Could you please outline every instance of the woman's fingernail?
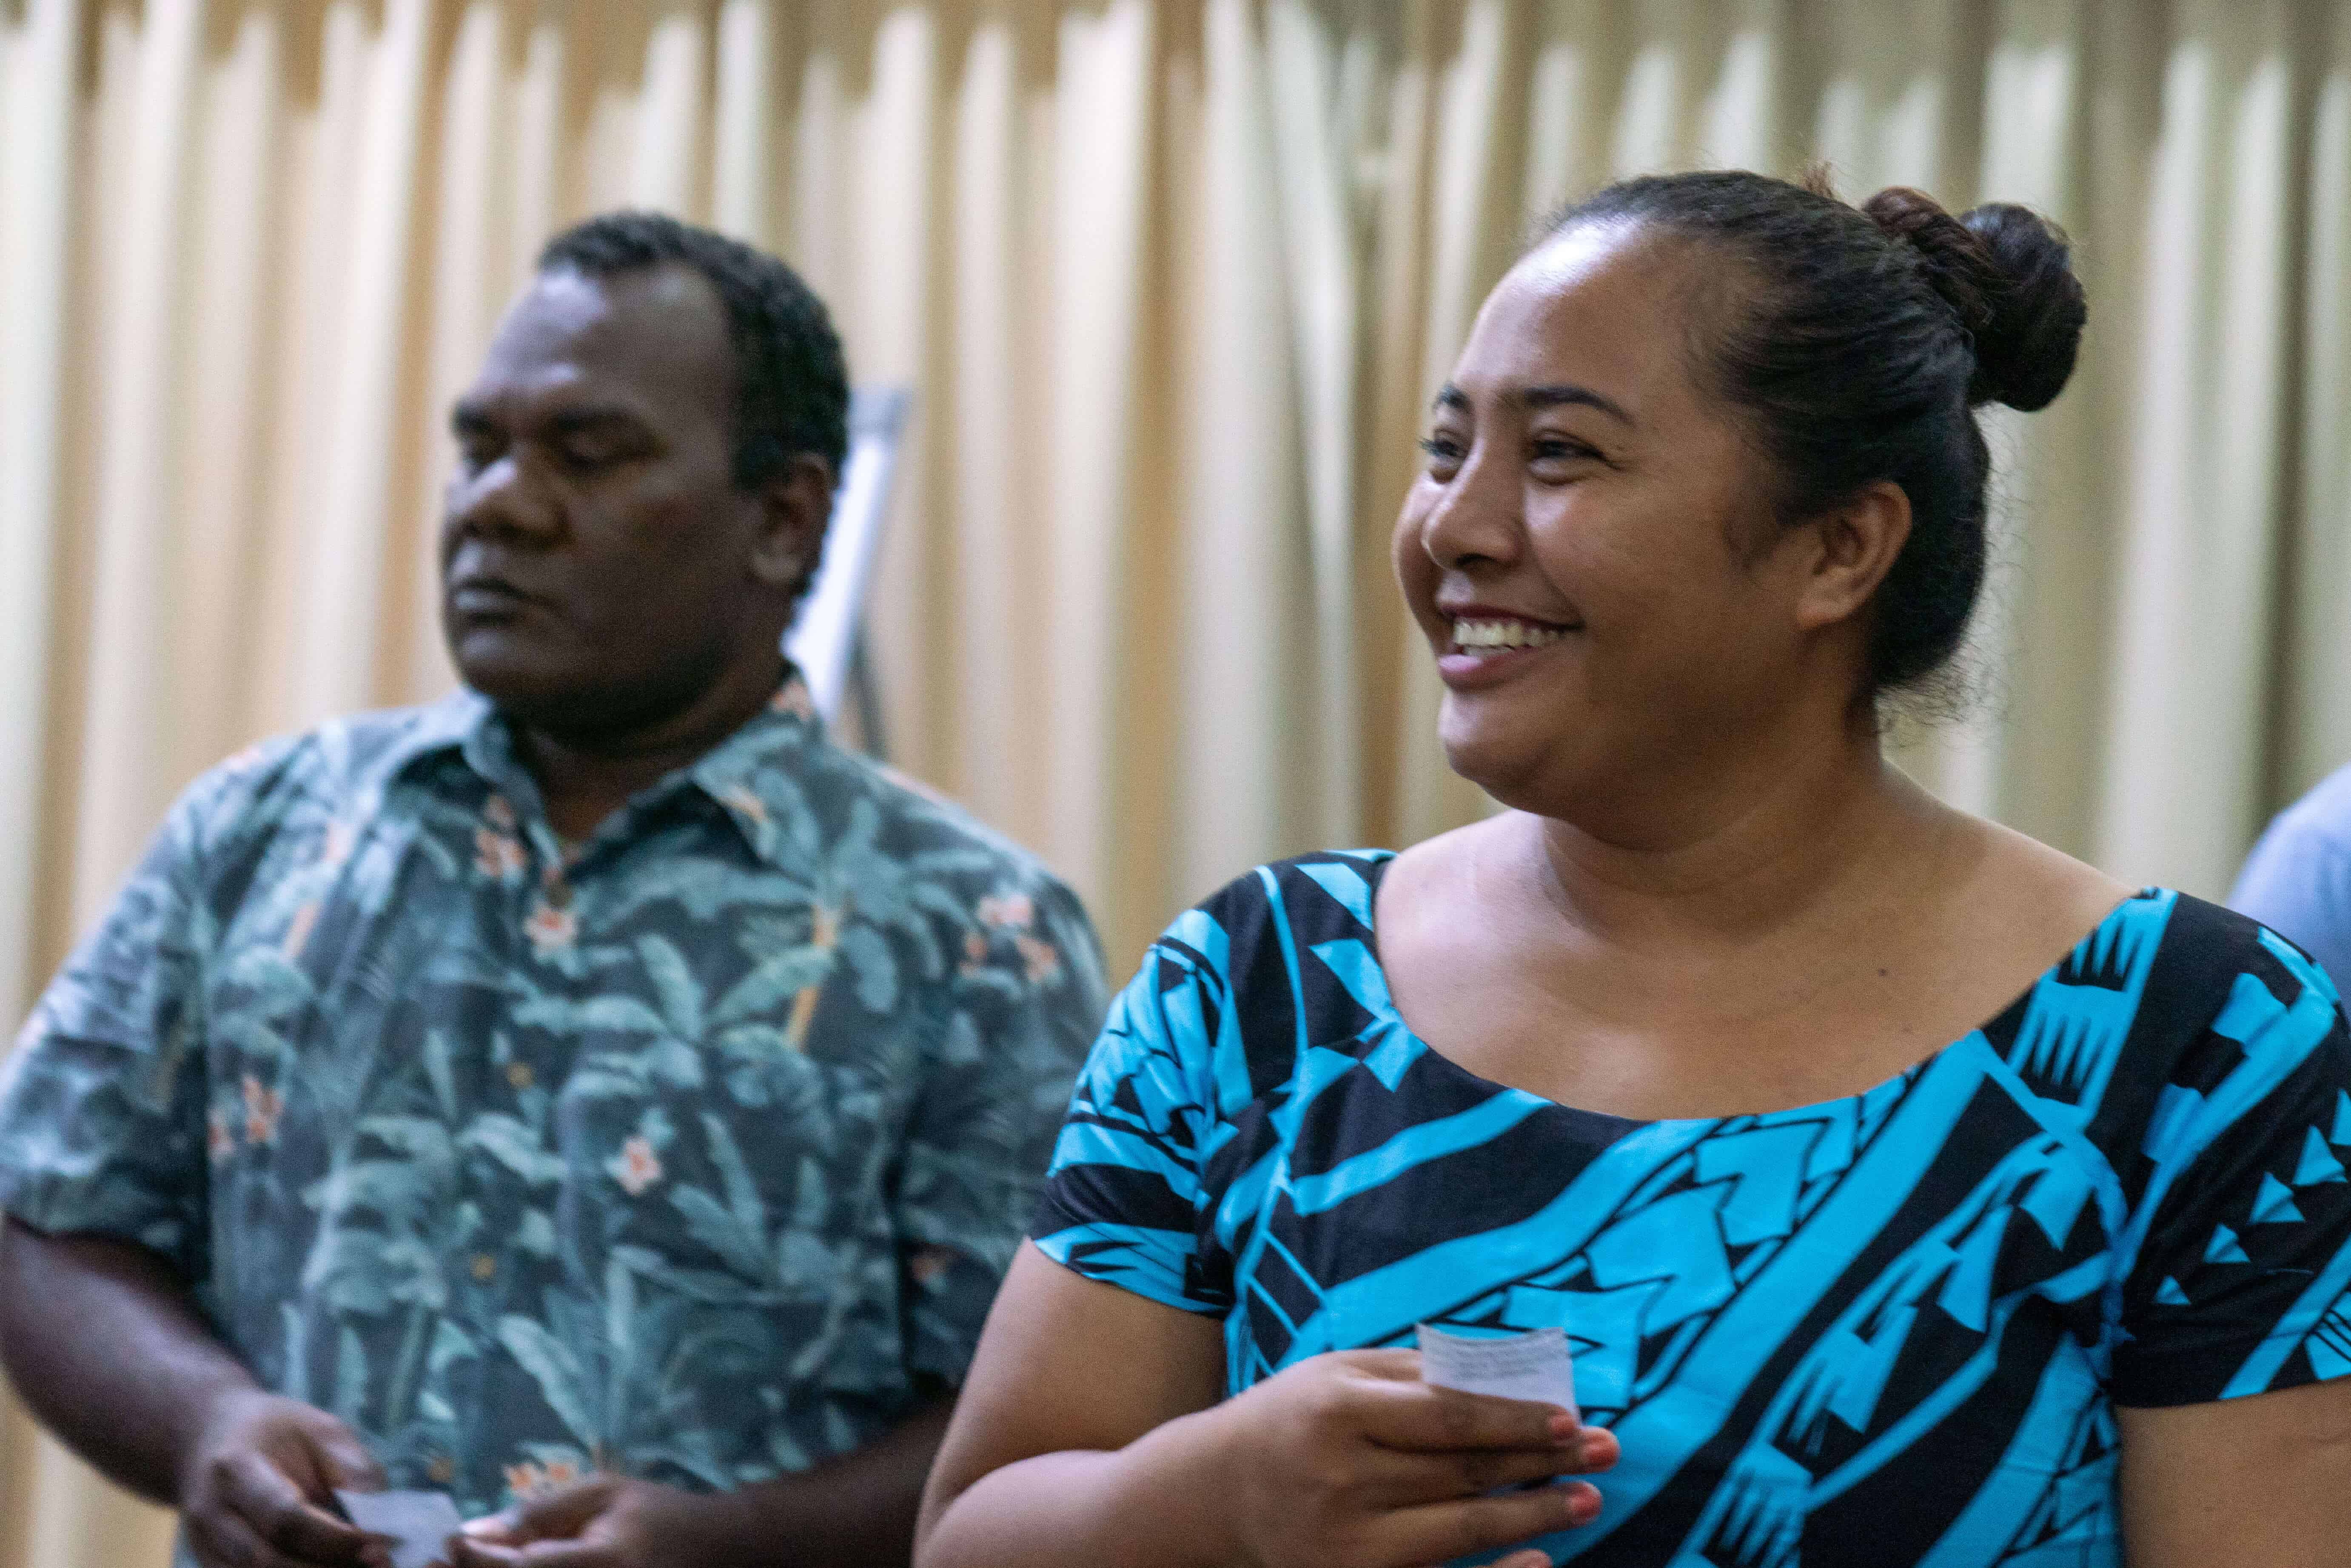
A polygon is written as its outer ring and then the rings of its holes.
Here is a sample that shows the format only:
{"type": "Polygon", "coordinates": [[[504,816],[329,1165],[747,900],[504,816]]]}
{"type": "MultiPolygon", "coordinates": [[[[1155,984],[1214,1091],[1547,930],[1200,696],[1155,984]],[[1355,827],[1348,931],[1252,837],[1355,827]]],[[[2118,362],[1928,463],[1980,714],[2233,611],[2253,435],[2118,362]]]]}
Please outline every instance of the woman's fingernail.
{"type": "Polygon", "coordinates": [[[1548,1427],[1549,1434],[1554,1442],[1564,1444],[1573,1442],[1582,1428],[1576,1416],[1563,1411],[1556,1413],[1550,1417],[1548,1427]]]}

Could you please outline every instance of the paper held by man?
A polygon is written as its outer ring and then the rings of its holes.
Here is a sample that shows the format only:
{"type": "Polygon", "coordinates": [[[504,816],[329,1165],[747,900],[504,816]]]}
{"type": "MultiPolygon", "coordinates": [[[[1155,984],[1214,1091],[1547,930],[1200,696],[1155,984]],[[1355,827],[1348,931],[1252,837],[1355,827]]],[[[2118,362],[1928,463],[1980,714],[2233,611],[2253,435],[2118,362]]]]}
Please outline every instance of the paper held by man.
{"type": "Polygon", "coordinates": [[[462,1529],[462,1518],[450,1496],[432,1490],[394,1490],[377,1492],[338,1490],[335,1498],[350,1521],[362,1531],[390,1540],[392,1568],[426,1568],[444,1559],[446,1542],[462,1529]]]}

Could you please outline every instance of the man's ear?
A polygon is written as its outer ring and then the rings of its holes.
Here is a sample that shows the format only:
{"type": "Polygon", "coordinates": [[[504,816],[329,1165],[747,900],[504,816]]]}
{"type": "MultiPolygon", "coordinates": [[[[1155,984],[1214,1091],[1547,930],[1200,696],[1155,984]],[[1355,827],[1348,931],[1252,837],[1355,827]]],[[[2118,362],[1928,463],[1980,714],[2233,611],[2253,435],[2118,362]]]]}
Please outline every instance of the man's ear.
{"type": "Polygon", "coordinates": [[[1805,577],[1796,605],[1799,628],[1814,631],[1855,616],[1868,603],[1906,544],[1914,520],[1907,492],[1890,481],[1876,481],[1802,526],[1812,542],[1805,559],[1805,577]]]}
{"type": "Polygon", "coordinates": [[[831,464],[814,453],[800,453],[790,458],[784,468],[759,486],[756,497],[759,510],[759,532],[750,567],[756,579],[764,584],[797,591],[814,572],[820,559],[822,543],[832,505],[835,478],[831,464]]]}

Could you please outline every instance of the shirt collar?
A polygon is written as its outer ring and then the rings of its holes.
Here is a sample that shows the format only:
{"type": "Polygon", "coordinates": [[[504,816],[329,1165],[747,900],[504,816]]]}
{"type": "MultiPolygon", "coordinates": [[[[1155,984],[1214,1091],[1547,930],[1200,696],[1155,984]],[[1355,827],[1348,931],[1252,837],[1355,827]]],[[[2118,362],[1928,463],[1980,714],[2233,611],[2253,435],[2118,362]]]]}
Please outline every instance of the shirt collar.
{"type": "MultiPolygon", "coordinates": [[[[697,789],[719,807],[754,852],[771,864],[780,863],[784,838],[776,821],[783,807],[774,773],[786,756],[825,742],[824,728],[804,678],[797,669],[788,665],[784,680],[766,706],[695,762],[649,787],[622,809],[632,813],[684,789],[697,789]]],[[[464,688],[420,710],[414,730],[385,760],[394,777],[429,758],[455,753],[473,773],[529,813],[541,814],[536,785],[517,757],[510,729],[491,702],[472,690],[464,688]]]]}
{"type": "Polygon", "coordinates": [[[772,866],[783,863],[784,837],[779,821],[789,803],[782,797],[783,773],[791,770],[789,759],[826,743],[823,727],[805,680],[796,668],[788,668],[786,678],[767,706],[730,737],[682,773],[684,778],[715,801],[739,830],[753,851],[772,866]]]}

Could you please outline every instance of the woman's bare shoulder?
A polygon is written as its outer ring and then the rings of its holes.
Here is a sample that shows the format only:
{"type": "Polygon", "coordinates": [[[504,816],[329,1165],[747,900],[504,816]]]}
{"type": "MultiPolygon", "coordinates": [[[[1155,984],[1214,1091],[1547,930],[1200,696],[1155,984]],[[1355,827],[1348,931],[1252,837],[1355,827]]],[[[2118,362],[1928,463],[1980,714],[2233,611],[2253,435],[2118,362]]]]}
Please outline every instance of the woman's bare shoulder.
{"type": "Polygon", "coordinates": [[[2068,946],[2095,926],[2138,889],[2075,857],[2002,824],[1970,816],[1965,819],[1976,841],[1976,871],[1966,880],[1963,906],[1971,921],[1988,923],[2005,932],[2025,933],[2037,946],[2068,946]]]}

